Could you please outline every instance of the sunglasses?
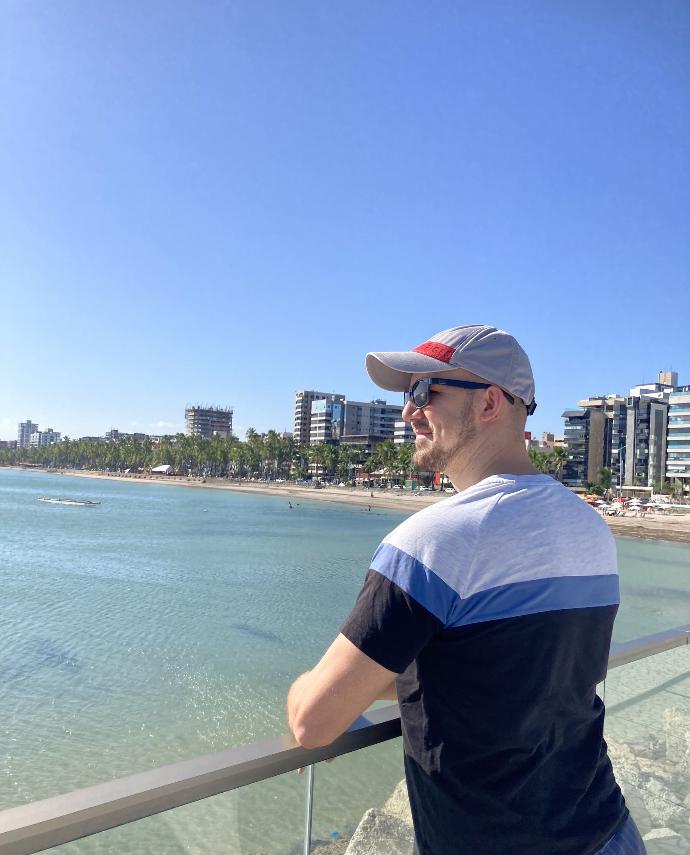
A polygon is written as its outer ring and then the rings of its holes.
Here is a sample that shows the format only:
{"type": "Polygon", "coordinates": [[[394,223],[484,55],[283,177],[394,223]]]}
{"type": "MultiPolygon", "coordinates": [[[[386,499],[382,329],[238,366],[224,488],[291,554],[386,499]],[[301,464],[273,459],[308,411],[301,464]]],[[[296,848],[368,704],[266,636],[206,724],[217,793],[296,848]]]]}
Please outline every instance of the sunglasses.
{"type": "MultiPolygon", "coordinates": [[[[468,389],[486,389],[495,384],[458,380],[443,378],[424,377],[419,379],[413,383],[408,392],[404,393],[405,402],[411,400],[416,408],[422,408],[429,404],[430,397],[430,385],[444,385],[468,389]]],[[[515,403],[515,398],[504,390],[501,390],[508,401],[511,405],[515,403]]]]}

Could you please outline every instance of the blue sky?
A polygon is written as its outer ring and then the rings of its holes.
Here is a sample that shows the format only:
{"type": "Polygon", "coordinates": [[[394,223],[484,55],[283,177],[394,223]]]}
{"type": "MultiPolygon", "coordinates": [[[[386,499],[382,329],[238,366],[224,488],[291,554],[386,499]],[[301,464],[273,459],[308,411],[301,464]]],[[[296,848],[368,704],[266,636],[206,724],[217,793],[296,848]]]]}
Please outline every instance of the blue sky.
{"type": "Polygon", "coordinates": [[[6,0],[0,32],[0,439],[16,438],[16,423],[27,418],[72,436],[100,434],[111,427],[157,433],[182,429],[185,403],[208,402],[234,406],[236,431],[291,428],[294,389],[334,390],[363,401],[380,395],[362,367],[366,351],[408,349],[441,329],[464,323],[491,323],[514,332],[533,359],[539,407],[528,427],[561,432],[561,412],[589,394],[622,392],[671,368],[690,384],[690,6],[685,2],[247,2],[105,2],[6,0]]]}

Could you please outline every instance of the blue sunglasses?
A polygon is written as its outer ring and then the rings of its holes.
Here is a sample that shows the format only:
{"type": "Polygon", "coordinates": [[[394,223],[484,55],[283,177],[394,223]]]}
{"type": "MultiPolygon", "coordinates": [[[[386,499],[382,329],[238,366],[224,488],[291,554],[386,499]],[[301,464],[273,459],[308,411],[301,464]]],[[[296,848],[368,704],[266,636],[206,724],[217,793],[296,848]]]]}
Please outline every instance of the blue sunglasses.
{"type": "MultiPolygon", "coordinates": [[[[495,384],[484,383],[443,378],[425,377],[419,379],[413,383],[408,392],[404,392],[405,402],[411,400],[416,408],[422,408],[429,404],[430,397],[430,385],[444,385],[468,389],[486,389],[495,384]]],[[[500,390],[511,405],[515,404],[515,398],[504,390],[500,390]]],[[[530,416],[536,408],[536,402],[533,401],[527,408],[530,416]]]]}

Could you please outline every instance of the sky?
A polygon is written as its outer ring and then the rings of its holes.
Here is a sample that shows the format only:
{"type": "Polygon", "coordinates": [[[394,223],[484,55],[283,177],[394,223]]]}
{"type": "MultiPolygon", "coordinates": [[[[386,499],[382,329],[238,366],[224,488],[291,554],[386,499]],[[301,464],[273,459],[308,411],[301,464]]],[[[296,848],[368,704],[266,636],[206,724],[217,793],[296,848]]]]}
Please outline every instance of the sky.
{"type": "Polygon", "coordinates": [[[371,2],[208,2],[5,0],[0,13],[0,439],[13,439],[26,418],[70,436],[100,435],[111,428],[159,434],[183,429],[185,405],[201,403],[233,406],[235,432],[291,429],[295,389],[339,392],[354,400],[403,400],[374,386],[363,369],[366,351],[407,350],[447,327],[484,322],[513,332],[533,360],[538,408],[527,429],[562,433],[561,413],[589,395],[623,392],[672,368],[690,385],[690,4],[681,0],[583,2],[371,2]]]}

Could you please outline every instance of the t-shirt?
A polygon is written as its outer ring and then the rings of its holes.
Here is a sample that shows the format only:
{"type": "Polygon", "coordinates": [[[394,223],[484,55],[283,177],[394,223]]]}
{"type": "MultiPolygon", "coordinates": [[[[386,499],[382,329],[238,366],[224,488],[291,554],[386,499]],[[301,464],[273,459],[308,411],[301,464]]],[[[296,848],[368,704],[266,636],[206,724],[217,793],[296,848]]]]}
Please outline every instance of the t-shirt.
{"type": "Polygon", "coordinates": [[[620,601],[615,543],[604,521],[584,502],[548,475],[491,477],[408,518],[382,541],[374,556],[361,593],[341,632],[370,658],[398,674],[397,687],[401,713],[406,774],[416,838],[421,855],[505,855],[585,855],[597,851],[629,814],[611,768],[603,738],[604,707],[594,688],[605,677],[613,622],[620,601]]]}

